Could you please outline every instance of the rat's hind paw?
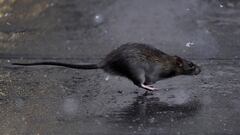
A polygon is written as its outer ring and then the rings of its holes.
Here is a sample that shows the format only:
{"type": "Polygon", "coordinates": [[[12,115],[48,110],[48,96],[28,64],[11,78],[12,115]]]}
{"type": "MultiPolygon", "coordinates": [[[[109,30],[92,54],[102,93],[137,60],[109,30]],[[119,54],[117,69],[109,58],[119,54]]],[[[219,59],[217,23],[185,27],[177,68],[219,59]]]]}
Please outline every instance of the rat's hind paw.
{"type": "Polygon", "coordinates": [[[149,91],[153,91],[160,90],[158,88],[154,88],[153,86],[141,84],[141,87],[149,91]]]}

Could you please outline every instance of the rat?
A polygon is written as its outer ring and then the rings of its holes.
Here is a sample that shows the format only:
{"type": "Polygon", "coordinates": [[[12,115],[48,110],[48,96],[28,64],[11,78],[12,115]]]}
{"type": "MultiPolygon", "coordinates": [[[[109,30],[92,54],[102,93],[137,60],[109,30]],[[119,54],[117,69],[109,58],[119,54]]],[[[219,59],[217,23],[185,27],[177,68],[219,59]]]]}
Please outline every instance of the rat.
{"type": "Polygon", "coordinates": [[[49,65],[60,66],[77,69],[102,69],[106,72],[111,74],[120,76],[125,77],[132,81],[135,85],[148,91],[159,90],[151,85],[160,80],[172,77],[179,75],[198,75],[201,71],[200,67],[192,62],[175,55],[176,56],[172,56],[163,52],[158,49],[153,47],[153,46],[141,43],[127,43],[122,45],[108,54],[102,61],[96,64],[72,64],[56,62],[47,62],[25,63],[13,63],[13,65],[31,66],[40,65],[49,65]]]}

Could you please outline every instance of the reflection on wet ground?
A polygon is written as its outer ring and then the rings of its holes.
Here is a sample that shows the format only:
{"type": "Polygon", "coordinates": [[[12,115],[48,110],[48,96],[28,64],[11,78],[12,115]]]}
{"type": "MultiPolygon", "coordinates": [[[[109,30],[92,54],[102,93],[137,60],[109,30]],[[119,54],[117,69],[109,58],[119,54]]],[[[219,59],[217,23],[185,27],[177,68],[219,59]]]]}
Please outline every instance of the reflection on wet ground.
{"type": "Polygon", "coordinates": [[[123,108],[119,111],[117,112],[113,112],[113,122],[121,123],[136,124],[143,124],[143,122],[145,126],[156,126],[159,124],[167,122],[174,122],[174,121],[183,119],[186,117],[191,117],[196,114],[201,107],[200,101],[196,100],[188,101],[184,103],[180,104],[174,104],[172,105],[166,102],[160,102],[159,98],[150,96],[142,95],[143,96],[138,96],[133,103],[128,106],[123,108]]]}

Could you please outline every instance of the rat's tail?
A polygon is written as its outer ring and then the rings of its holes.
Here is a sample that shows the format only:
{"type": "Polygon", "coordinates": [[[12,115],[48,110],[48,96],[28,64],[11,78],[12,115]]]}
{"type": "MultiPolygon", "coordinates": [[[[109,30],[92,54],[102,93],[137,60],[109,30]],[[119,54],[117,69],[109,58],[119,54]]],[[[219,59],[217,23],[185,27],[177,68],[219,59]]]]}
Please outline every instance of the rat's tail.
{"type": "Polygon", "coordinates": [[[37,62],[35,63],[11,63],[14,65],[29,66],[45,65],[49,65],[60,66],[71,68],[78,69],[96,69],[103,68],[98,64],[85,64],[79,65],[75,64],[71,64],[56,62],[37,62]]]}

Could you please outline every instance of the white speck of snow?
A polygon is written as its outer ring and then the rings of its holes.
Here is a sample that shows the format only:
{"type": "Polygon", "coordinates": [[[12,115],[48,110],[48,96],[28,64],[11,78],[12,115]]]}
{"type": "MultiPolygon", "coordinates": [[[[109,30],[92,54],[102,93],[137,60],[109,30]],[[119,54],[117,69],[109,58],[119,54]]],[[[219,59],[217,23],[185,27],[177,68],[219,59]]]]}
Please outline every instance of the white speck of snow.
{"type": "Polygon", "coordinates": [[[110,76],[106,76],[105,81],[108,81],[110,78],[110,76]]]}
{"type": "Polygon", "coordinates": [[[222,8],[225,7],[221,4],[219,5],[221,9],[222,8]]]}
{"type": "Polygon", "coordinates": [[[187,42],[185,46],[188,47],[190,47],[194,45],[194,42],[187,42]]]}
{"type": "Polygon", "coordinates": [[[102,15],[98,14],[94,16],[94,20],[96,24],[100,24],[103,23],[104,20],[102,15]]]}

